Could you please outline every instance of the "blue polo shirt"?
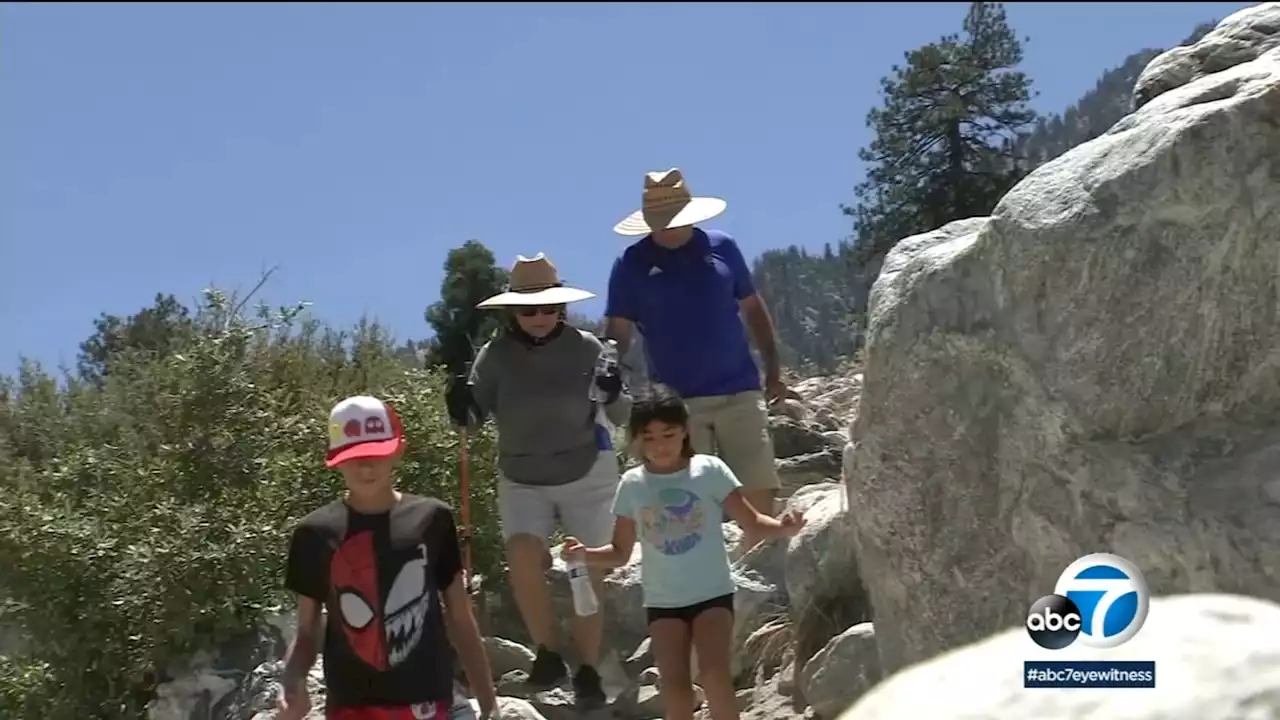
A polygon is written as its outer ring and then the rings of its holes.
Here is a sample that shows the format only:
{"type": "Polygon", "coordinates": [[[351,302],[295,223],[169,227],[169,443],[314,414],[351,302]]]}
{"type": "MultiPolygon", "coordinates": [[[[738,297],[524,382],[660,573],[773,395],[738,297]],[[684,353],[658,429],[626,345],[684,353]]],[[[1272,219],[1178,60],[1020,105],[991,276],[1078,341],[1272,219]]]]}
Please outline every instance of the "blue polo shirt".
{"type": "Polygon", "coordinates": [[[631,320],[644,336],[651,379],[668,385],[685,398],[720,396],[761,389],[759,371],[751,355],[746,330],[740,316],[740,301],[756,293],[746,262],[733,239],[724,232],[695,228],[691,240],[677,249],[664,248],[647,237],[628,247],[614,263],[609,281],[606,316],[631,320]]]}

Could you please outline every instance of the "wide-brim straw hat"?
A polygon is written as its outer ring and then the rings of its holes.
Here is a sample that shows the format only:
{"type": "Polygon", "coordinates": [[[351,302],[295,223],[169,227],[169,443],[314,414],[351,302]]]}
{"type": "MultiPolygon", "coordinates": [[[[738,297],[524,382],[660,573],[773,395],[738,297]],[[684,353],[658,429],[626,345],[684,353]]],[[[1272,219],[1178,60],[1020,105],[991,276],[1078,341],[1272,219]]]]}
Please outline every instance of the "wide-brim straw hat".
{"type": "Polygon", "coordinates": [[[691,194],[681,171],[675,167],[667,171],[646,173],[642,198],[641,209],[632,213],[614,227],[616,233],[626,236],[646,236],[655,230],[676,228],[694,225],[723,213],[727,205],[725,200],[713,197],[696,197],[691,194]]]}
{"type": "Polygon", "coordinates": [[[544,306],[566,304],[595,297],[594,293],[576,288],[566,286],[560,281],[556,268],[542,252],[531,258],[518,256],[509,273],[508,290],[479,302],[477,308],[492,308],[522,306],[544,306]]]}

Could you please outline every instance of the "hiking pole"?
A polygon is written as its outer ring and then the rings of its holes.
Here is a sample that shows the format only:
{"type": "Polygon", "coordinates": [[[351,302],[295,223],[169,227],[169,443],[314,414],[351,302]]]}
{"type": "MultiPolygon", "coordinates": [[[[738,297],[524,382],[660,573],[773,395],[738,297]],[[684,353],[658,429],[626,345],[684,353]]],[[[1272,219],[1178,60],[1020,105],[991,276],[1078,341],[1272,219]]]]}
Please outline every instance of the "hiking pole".
{"type": "Polygon", "coordinates": [[[459,452],[460,484],[460,517],[462,525],[462,555],[464,579],[464,583],[470,593],[472,586],[473,571],[471,553],[472,526],[470,516],[469,485],[468,429],[465,425],[460,428],[460,448],[459,452]]]}
{"type": "Polygon", "coordinates": [[[460,444],[459,449],[459,510],[461,549],[463,565],[463,578],[467,593],[474,600],[478,626],[484,635],[489,629],[486,594],[475,582],[472,553],[473,526],[470,511],[469,434],[469,426],[465,423],[459,427],[460,444]]]}

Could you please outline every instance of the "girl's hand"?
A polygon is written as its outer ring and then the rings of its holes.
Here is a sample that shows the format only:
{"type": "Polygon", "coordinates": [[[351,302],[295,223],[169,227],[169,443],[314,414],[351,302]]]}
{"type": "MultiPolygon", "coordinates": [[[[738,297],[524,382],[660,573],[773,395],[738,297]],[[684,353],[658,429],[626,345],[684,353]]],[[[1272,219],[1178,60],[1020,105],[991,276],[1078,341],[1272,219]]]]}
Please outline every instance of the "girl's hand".
{"type": "Polygon", "coordinates": [[[566,560],[572,558],[583,561],[586,548],[576,537],[567,536],[562,545],[562,555],[566,560]]]}
{"type": "Polygon", "coordinates": [[[801,511],[793,509],[786,512],[779,518],[779,522],[786,536],[795,536],[804,526],[806,521],[801,511]]]}

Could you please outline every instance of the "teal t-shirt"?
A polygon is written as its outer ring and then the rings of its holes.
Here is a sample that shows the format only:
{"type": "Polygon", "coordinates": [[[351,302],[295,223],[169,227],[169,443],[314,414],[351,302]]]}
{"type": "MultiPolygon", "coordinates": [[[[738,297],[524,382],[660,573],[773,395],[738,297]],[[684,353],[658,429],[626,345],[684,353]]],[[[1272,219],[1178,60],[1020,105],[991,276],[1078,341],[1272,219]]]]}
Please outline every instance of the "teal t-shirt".
{"type": "Polygon", "coordinates": [[[716,456],[694,455],[687,469],[671,474],[653,474],[640,465],[623,474],[614,502],[614,515],[634,519],[642,550],[641,569],[644,606],[659,608],[676,608],[697,604],[736,591],[721,527],[724,499],[742,486],[727,465],[716,456]]]}

